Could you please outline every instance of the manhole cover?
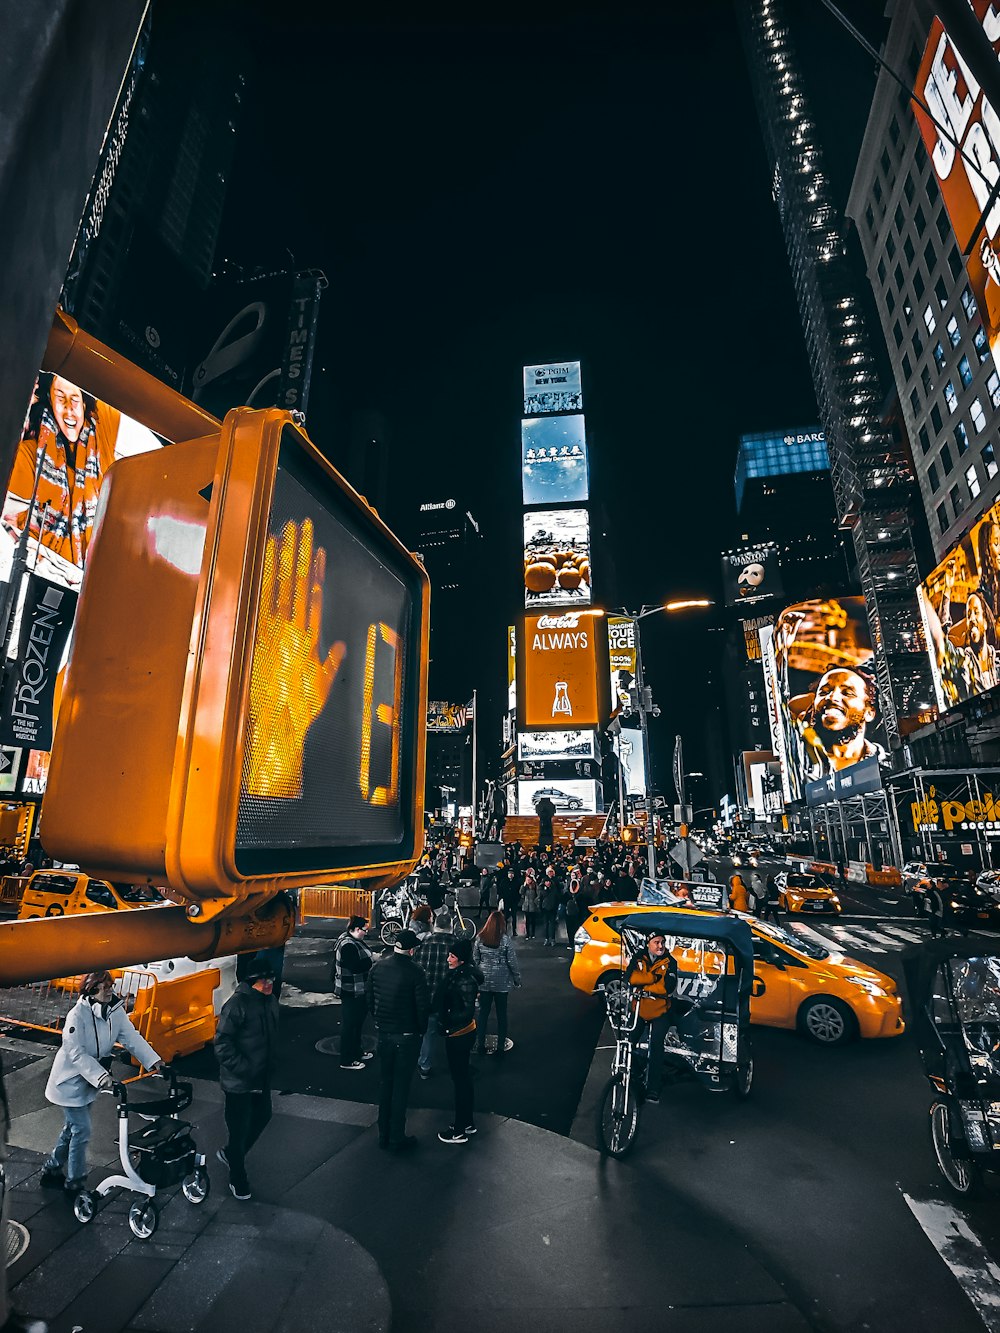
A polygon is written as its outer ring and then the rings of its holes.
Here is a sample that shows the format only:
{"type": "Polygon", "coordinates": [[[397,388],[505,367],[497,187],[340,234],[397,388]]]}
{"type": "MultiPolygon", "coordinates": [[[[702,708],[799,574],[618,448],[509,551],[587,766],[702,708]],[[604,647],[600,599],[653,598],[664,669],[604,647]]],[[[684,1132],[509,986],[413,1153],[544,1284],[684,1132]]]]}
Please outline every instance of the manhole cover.
{"type": "Polygon", "coordinates": [[[27,1228],[22,1224],[15,1221],[8,1221],[4,1237],[6,1260],[6,1267],[11,1267],[24,1253],[28,1247],[30,1238],[27,1228]]]}

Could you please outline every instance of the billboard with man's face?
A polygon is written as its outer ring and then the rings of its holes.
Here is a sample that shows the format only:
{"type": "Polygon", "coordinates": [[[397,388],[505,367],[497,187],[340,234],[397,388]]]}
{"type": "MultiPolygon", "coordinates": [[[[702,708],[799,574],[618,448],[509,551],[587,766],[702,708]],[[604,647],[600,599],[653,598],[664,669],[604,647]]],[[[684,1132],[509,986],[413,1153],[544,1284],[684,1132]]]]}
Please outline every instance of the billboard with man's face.
{"type": "Polygon", "coordinates": [[[1000,645],[996,620],[1000,612],[1000,502],[996,502],[917,589],[938,707],[942,712],[1000,685],[1000,645]]]}
{"type": "Polygon", "coordinates": [[[725,602],[727,606],[747,605],[782,594],[783,590],[778,563],[778,549],[774,544],[768,543],[724,553],[722,557],[722,571],[725,602]]]}
{"type": "MultiPolygon", "coordinates": [[[[964,252],[977,228],[1000,168],[1000,119],[938,19],[934,17],[918,74],[912,104],[927,152],[930,157],[959,247],[964,252]],[[934,115],[932,121],[920,107],[922,101],[934,115]]],[[[985,217],[983,229],[966,260],[970,283],[994,358],[1000,351],[1000,202],[994,200],[985,217]]],[[[990,0],[971,0],[972,6],[998,56],[1000,52],[1000,16],[990,0]]]]}
{"type": "Polygon", "coordinates": [[[785,800],[802,800],[805,782],[818,780],[870,757],[885,763],[884,733],[880,723],[871,639],[863,597],[845,597],[837,599],[807,601],[785,608],[774,627],[761,631],[774,751],[781,761],[785,800]]]}

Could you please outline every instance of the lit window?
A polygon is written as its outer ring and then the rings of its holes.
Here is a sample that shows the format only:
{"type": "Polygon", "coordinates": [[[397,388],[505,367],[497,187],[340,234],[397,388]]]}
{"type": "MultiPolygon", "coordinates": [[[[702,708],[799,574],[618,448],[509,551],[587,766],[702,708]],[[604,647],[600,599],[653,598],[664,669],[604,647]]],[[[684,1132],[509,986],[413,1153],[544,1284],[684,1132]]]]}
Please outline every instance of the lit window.
{"type": "Polygon", "coordinates": [[[924,309],[923,317],[925,325],[929,334],[933,334],[936,327],[936,321],[932,307],[929,305],[924,309]]]}
{"type": "Polygon", "coordinates": [[[987,338],[984,330],[982,326],[978,326],[974,334],[974,343],[980,363],[984,363],[989,355],[989,347],[987,338]]]}
{"type": "Polygon", "coordinates": [[[936,511],[939,525],[939,529],[942,534],[945,533],[949,525],[949,520],[946,503],[942,502],[938,506],[936,511]]]}
{"type": "Polygon", "coordinates": [[[954,435],[959,454],[963,454],[968,448],[968,437],[966,428],[964,423],[960,422],[955,426],[954,435]]]}
{"type": "Polygon", "coordinates": [[[958,409],[958,400],[953,381],[949,380],[945,383],[944,392],[945,401],[950,413],[955,413],[958,409]]]}
{"type": "Polygon", "coordinates": [[[947,333],[952,347],[957,347],[961,340],[961,335],[956,316],[952,316],[948,321],[946,327],[947,333]]]}
{"type": "Polygon", "coordinates": [[[977,397],[972,403],[970,408],[970,412],[973,423],[978,434],[985,429],[986,421],[985,412],[980,398],[977,397]]]}
{"type": "Polygon", "coordinates": [[[959,360],[958,367],[963,386],[967,387],[972,383],[973,373],[967,356],[963,355],[959,360]]]}
{"type": "Polygon", "coordinates": [[[961,302],[966,315],[967,319],[971,320],[977,313],[977,305],[972,293],[967,285],[961,295],[961,302]]]}
{"type": "Polygon", "coordinates": [[[993,444],[989,443],[981,450],[981,456],[988,478],[992,480],[997,474],[1000,469],[995,457],[993,444]]]}
{"type": "Polygon", "coordinates": [[[974,499],[979,496],[981,488],[976,469],[974,463],[966,469],[965,476],[971,496],[974,499]]]}
{"type": "Polygon", "coordinates": [[[1000,377],[995,370],[990,375],[986,385],[992,404],[995,408],[1000,407],[1000,377]]]}
{"type": "Polygon", "coordinates": [[[937,342],[933,349],[933,357],[938,371],[943,371],[945,367],[945,355],[943,347],[941,343],[937,342]]]}

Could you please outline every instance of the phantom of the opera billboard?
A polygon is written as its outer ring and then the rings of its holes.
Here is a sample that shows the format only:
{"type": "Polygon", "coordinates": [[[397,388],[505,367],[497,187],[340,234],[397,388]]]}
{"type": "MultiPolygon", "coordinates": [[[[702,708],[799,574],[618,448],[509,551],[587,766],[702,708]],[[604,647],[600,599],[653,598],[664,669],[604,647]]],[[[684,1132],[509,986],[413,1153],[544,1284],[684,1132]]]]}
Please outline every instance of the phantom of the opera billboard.
{"type": "Polygon", "coordinates": [[[786,607],[773,627],[762,627],[760,633],[773,751],[781,763],[783,793],[786,801],[802,800],[806,784],[839,772],[871,757],[884,764],[886,758],[873,665],[873,652],[864,601],[860,596],[808,601],[786,607]]]}
{"type": "Polygon", "coordinates": [[[942,711],[1000,685],[1000,644],[996,619],[1000,613],[1000,502],[995,503],[917,589],[938,707],[942,711]]]}
{"type": "Polygon", "coordinates": [[[569,611],[525,617],[518,659],[518,723],[523,732],[589,730],[597,727],[602,719],[598,688],[598,648],[602,633],[602,619],[569,611]]]}
{"type": "Polygon", "coordinates": [[[728,607],[747,605],[783,594],[783,590],[778,562],[778,549],[774,544],[766,543],[725,553],[722,557],[722,571],[725,602],[728,607]]]}
{"type": "Polygon", "coordinates": [[[523,416],[533,416],[543,413],[583,411],[583,405],[580,361],[527,366],[523,368],[523,416]]]}
{"type": "Polygon", "coordinates": [[[529,610],[563,605],[588,606],[591,601],[590,529],[588,512],[584,509],[542,510],[525,513],[523,517],[525,608],[529,610]]]}
{"type": "Polygon", "coordinates": [[[522,485],[524,506],[587,501],[589,494],[584,415],[576,414],[567,416],[531,418],[522,422],[521,429],[522,485]]]}
{"type": "Polygon", "coordinates": [[[84,389],[52,373],[40,373],[27,412],[3,504],[0,532],[0,581],[10,584],[15,550],[23,543],[27,570],[18,589],[8,659],[13,662],[0,703],[0,742],[6,767],[21,772],[20,791],[41,794],[47,762],[41,757],[51,746],[53,725],[80,585],[95,526],[102,479],[115,460],[159,448],[162,442],[151,432],[84,389]]]}
{"type": "MultiPolygon", "coordinates": [[[[912,106],[960,249],[964,254],[975,234],[976,238],[966,260],[970,286],[994,358],[1000,351],[1000,201],[993,190],[1000,170],[1000,117],[983,95],[980,84],[963,61],[938,18],[933,18],[916,82],[912,106]],[[992,202],[984,218],[981,234],[976,235],[982,214],[992,197],[992,202]],[[921,107],[927,105],[933,120],[921,107]]],[[[971,5],[996,53],[1000,56],[1000,16],[990,0],[971,0],[971,5]]],[[[965,305],[968,319],[976,313],[975,306],[965,305]]]]}

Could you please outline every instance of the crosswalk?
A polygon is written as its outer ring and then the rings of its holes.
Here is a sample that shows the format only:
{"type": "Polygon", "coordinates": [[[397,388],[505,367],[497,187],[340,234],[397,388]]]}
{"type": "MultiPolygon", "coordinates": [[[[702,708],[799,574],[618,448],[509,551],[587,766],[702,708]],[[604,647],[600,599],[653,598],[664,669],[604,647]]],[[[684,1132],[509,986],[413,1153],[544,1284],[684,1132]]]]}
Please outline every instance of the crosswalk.
{"type": "Polygon", "coordinates": [[[844,952],[860,951],[881,954],[897,952],[911,944],[926,943],[930,933],[915,924],[900,925],[881,921],[863,925],[853,921],[846,923],[841,920],[826,922],[820,927],[809,925],[793,916],[786,916],[782,922],[791,932],[824,948],[844,952]]]}

